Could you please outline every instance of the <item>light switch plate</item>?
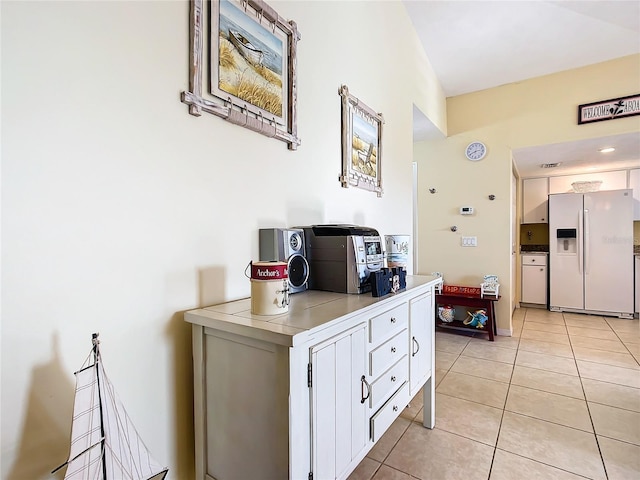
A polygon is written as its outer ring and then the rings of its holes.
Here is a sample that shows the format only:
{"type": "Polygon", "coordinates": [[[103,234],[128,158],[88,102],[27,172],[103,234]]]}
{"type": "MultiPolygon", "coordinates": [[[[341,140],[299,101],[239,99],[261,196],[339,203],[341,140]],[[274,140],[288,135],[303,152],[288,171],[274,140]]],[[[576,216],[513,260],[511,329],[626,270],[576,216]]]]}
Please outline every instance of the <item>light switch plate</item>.
{"type": "Polygon", "coordinates": [[[463,247],[476,247],[477,245],[477,237],[475,236],[466,236],[461,237],[461,243],[463,247]]]}

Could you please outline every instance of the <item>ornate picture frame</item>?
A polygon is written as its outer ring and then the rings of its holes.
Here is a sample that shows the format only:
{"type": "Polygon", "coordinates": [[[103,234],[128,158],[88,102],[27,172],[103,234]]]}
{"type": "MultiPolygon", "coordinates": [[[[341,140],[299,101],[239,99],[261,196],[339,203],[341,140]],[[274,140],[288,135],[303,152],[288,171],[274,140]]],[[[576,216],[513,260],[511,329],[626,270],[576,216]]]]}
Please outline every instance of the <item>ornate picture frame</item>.
{"type": "Polygon", "coordinates": [[[353,186],[375,192],[379,198],[383,194],[381,173],[382,149],[382,127],[384,123],[383,115],[376,112],[350,93],[346,85],[342,85],[339,90],[342,103],[342,174],[339,178],[343,188],[353,186]]]}
{"type": "Polygon", "coordinates": [[[285,20],[272,8],[262,0],[190,0],[190,74],[189,91],[182,92],[181,101],[189,106],[189,113],[199,117],[203,111],[216,115],[230,122],[287,143],[290,150],[296,150],[301,143],[297,135],[297,75],[296,68],[297,42],[301,39],[295,22],[285,20]],[[204,42],[205,32],[209,32],[208,42],[204,42]],[[203,84],[207,85],[207,91],[203,92],[203,84]]]}

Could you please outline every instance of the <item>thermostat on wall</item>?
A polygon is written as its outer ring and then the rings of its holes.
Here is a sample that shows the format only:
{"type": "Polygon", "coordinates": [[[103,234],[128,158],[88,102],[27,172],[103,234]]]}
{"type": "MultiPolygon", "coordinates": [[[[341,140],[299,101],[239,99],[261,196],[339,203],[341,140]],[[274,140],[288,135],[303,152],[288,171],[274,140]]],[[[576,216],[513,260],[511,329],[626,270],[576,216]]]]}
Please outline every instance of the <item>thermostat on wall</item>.
{"type": "Polygon", "coordinates": [[[474,212],[474,208],[470,206],[462,206],[464,207],[460,207],[460,214],[463,215],[472,215],[474,212]]]}

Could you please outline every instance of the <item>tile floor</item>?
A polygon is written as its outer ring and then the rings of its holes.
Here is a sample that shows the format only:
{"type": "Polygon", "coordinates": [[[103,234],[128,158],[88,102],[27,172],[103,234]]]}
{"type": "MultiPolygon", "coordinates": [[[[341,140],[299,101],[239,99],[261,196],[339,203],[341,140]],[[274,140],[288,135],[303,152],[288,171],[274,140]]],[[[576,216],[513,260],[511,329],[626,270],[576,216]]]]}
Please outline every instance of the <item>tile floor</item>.
{"type": "Polygon", "coordinates": [[[638,320],[626,320],[595,316],[551,312],[539,309],[517,309],[514,313],[514,337],[496,337],[496,342],[489,342],[487,335],[469,336],[464,333],[438,330],[436,334],[436,429],[430,430],[422,427],[422,397],[417,396],[351,475],[348,480],[454,480],[579,479],[640,480],[640,328],[638,320]]]}

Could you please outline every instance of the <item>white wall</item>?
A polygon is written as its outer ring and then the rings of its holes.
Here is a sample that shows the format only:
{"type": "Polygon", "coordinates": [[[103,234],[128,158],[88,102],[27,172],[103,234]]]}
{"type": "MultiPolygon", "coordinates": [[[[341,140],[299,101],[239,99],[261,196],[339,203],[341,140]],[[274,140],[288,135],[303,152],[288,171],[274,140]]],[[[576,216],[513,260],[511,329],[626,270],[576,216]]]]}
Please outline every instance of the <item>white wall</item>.
{"type": "Polygon", "coordinates": [[[132,418],[154,455],[170,467],[170,478],[193,477],[192,391],[190,331],[181,312],[202,305],[249,296],[250,285],[243,272],[249,260],[258,258],[258,228],[327,222],[351,222],[378,228],[381,233],[411,233],[412,106],[415,102],[441,129],[445,122],[445,100],[429,66],[414,62],[424,57],[401,2],[272,2],[283,17],[295,20],[302,35],[298,52],[298,123],[302,146],[294,153],[284,144],[225,122],[214,116],[193,117],[179,100],[180,92],[188,88],[188,5],[187,1],[119,2],[1,2],[2,51],[2,318],[1,333],[2,479],[43,478],[67,456],[73,389],[73,375],[89,352],[91,332],[100,332],[105,366],[132,418]],[[337,88],[343,83],[368,105],[384,114],[383,165],[383,198],[356,188],[340,188],[340,100],[337,88]]]}

